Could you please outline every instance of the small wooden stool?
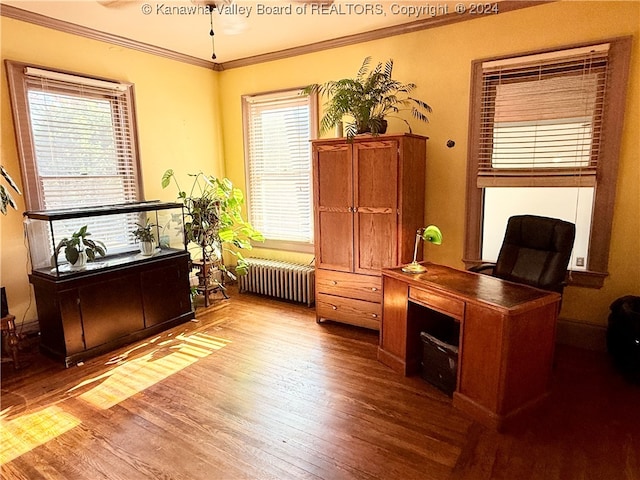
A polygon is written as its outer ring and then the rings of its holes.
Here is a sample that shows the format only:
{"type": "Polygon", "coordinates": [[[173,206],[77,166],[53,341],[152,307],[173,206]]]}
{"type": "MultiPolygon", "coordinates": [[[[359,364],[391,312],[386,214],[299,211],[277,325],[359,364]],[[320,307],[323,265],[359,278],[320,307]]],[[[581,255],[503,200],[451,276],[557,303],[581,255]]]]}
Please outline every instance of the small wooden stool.
{"type": "Polygon", "coordinates": [[[16,332],[15,321],[15,316],[10,314],[1,318],[1,331],[4,335],[5,331],[8,338],[8,344],[15,370],[19,368],[18,351],[18,337],[16,332]]]}

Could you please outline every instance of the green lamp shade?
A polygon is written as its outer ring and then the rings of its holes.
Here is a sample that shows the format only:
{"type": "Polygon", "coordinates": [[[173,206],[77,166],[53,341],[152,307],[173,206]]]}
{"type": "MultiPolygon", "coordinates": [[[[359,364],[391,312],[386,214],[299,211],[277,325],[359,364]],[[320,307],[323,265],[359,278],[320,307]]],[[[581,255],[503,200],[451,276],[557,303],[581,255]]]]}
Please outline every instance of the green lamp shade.
{"type": "Polygon", "coordinates": [[[422,234],[422,238],[427,241],[436,245],[441,245],[442,241],[442,234],[440,230],[437,226],[433,225],[428,225],[424,230],[422,234]]]}

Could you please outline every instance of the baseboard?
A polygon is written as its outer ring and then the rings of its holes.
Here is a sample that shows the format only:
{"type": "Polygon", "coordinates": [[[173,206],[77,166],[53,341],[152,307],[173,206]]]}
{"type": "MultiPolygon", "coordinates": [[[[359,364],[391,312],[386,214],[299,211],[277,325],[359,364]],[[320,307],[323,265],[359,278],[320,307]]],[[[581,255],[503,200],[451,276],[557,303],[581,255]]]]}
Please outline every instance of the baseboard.
{"type": "Polygon", "coordinates": [[[33,320],[25,320],[21,325],[16,325],[16,329],[18,333],[22,336],[27,337],[38,336],[40,328],[37,318],[33,320]]]}
{"type": "Polygon", "coordinates": [[[557,325],[556,343],[590,350],[601,351],[606,351],[606,327],[597,325],[587,324],[575,320],[559,318],[557,325]]]}

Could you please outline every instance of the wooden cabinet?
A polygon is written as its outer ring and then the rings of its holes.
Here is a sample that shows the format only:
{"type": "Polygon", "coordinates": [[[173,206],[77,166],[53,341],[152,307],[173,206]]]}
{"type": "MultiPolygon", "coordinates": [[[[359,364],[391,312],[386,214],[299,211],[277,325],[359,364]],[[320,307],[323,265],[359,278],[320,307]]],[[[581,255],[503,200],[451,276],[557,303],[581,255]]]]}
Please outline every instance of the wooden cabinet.
{"type": "Polygon", "coordinates": [[[424,226],[426,137],[404,134],[358,137],[349,142],[345,138],[313,141],[313,161],[316,273],[316,311],[318,321],[328,319],[379,330],[381,310],[381,269],[412,261],[416,229],[424,226]]]}
{"type": "Polygon", "coordinates": [[[165,253],[149,259],[116,267],[86,272],[62,278],[55,278],[34,273],[29,276],[34,288],[40,328],[40,347],[43,353],[62,361],[67,366],[187,321],[194,316],[191,306],[189,284],[188,253],[183,251],[165,253]]]}

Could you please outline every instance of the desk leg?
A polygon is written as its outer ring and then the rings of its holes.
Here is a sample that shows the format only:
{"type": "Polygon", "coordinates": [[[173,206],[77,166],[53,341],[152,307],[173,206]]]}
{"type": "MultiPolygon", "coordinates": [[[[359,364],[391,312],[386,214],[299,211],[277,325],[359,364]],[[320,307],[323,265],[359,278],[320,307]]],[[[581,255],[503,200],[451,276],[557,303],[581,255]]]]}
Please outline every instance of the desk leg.
{"type": "Polygon", "coordinates": [[[407,344],[408,337],[407,324],[408,302],[408,284],[392,278],[383,277],[383,312],[380,330],[380,342],[378,352],[378,360],[395,371],[404,375],[411,373],[412,367],[407,362],[407,355],[408,351],[407,344]]]}

